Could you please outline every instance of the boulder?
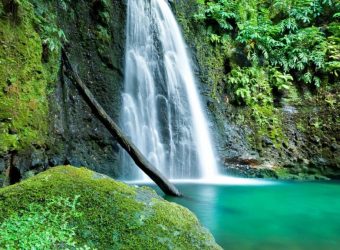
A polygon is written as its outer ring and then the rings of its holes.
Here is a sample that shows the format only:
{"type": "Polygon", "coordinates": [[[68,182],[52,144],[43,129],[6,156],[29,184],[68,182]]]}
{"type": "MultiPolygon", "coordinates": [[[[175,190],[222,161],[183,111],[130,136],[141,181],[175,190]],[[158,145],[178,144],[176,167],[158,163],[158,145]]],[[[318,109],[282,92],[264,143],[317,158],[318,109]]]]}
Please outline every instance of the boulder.
{"type": "MultiPolygon", "coordinates": [[[[47,245],[39,246],[45,249],[57,248],[62,249],[70,247],[90,249],[221,249],[215,242],[211,234],[201,226],[194,214],[182,206],[166,201],[157,195],[150,187],[133,187],[84,168],[77,168],[70,166],[58,166],[46,171],[17,184],[0,189],[0,231],[4,238],[9,237],[18,246],[34,247],[34,245],[27,245],[34,236],[46,238],[35,242],[46,242],[47,245]],[[53,231],[53,240],[47,241],[50,232],[55,226],[62,229],[53,231]],[[62,234],[63,229],[68,234],[62,234]]],[[[6,244],[11,244],[11,241],[5,241],[0,238],[0,248],[6,248],[6,244]]]]}

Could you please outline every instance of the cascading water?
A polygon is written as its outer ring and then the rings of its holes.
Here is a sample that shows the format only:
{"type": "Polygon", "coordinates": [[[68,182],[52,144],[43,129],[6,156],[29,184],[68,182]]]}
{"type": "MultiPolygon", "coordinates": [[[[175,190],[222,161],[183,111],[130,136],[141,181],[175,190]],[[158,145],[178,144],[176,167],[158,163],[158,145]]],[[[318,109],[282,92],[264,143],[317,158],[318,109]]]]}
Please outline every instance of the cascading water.
{"type": "MultiPolygon", "coordinates": [[[[123,95],[123,108],[121,116],[121,125],[126,134],[130,136],[132,140],[146,157],[163,173],[171,179],[196,178],[212,178],[218,174],[217,165],[206,119],[204,115],[199,96],[183,39],[177,23],[166,0],[128,0],[126,57],[125,74],[125,87],[123,95]]],[[[126,173],[125,178],[143,179],[147,177],[135,167],[127,154],[122,152],[122,166],[126,173]],[[130,173],[137,173],[133,177],[130,173]]]]}

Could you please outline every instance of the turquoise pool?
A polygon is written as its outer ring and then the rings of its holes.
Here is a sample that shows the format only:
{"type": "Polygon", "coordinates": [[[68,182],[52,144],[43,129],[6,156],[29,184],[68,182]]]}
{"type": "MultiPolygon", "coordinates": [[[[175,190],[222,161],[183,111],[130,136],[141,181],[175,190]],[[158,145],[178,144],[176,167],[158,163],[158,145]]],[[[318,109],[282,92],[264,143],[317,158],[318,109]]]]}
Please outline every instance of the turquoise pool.
{"type": "Polygon", "coordinates": [[[265,185],[235,185],[189,184],[176,184],[184,195],[184,198],[163,197],[167,200],[178,203],[188,208],[196,214],[199,219],[213,234],[217,242],[226,249],[235,249],[239,250],[246,249],[318,249],[340,249],[340,182],[271,182],[265,185]]]}

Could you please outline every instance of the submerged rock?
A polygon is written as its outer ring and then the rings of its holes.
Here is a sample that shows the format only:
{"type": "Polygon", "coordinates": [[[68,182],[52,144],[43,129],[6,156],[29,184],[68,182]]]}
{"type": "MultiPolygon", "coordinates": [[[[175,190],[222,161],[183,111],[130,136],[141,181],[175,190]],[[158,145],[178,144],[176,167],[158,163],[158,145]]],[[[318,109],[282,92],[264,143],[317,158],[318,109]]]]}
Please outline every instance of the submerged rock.
{"type": "Polygon", "coordinates": [[[34,221],[35,216],[29,217],[33,210],[40,211],[37,216],[43,216],[44,223],[38,227],[32,226],[32,232],[39,232],[47,237],[46,231],[50,230],[48,218],[63,219],[63,230],[69,230],[68,237],[73,237],[66,242],[56,242],[49,246],[63,249],[69,246],[102,249],[221,249],[215,242],[211,234],[201,226],[197,219],[189,210],[174,203],[167,202],[157,195],[152,189],[144,187],[132,187],[84,168],[77,168],[69,166],[61,166],[49,169],[49,170],[15,185],[0,189],[0,249],[7,246],[1,239],[1,235],[11,237],[16,234],[21,236],[15,241],[18,246],[24,236],[19,232],[22,225],[30,226],[29,221],[34,221]],[[9,226],[15,219],[19,220],[14,233],[9,234],[7,230],[14,230],[9,226]],[[68,213],[60,204],[70,204],[72,212],[68,213]],[[29,222],[25,225],[25,218],[29,222]]]}

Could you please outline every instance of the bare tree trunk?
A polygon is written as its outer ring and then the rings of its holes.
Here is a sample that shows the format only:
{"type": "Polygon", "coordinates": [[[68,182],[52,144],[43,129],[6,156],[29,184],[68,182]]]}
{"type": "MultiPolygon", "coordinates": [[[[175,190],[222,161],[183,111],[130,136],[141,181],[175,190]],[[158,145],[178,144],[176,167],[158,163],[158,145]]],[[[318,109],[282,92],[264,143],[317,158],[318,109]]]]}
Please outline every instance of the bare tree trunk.
{"type": "Polygon", "coordinates": [[[90,91],[80,78],[74,69],[69,60],[67,54],[63,48],[62,51],[62,56],[65,69],[69,74],[69,76],[73,79],[76,86],[87,103],[92,109],[94,113],[97,117],[104,125],[108,130],[116,139],[120,145],[120,146],[124,148],[134,161],[138,167],[154,181],[162,190],[165,194],[173,196],[181,196],[180,192],[178,191],[176,187],[167,180],[142,154],[138,149],[122,131],[118,126],[105,111],[100,104],[99,104],[90,91]]]}

